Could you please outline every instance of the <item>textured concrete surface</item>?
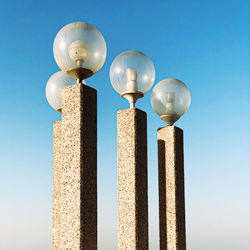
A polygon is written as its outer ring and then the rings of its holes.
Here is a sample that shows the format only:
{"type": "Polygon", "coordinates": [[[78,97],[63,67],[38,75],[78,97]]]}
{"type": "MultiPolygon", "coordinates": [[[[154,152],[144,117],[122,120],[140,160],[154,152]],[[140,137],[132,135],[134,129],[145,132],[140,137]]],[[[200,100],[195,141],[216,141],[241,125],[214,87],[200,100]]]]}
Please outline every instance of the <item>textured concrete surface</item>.
{"type": "Polygon", "coordinates": [[[62,95],[63,99],[61,129],[61,168],[60,183],[61,195],[60,218],[60,246],[60,250],[66,249],[97,250],[97,91],[83,84],[76,84],[76,85],[64,87],[62,95]]]}
{"type": "Polygon", "coordinates": [[[184,183],[184,167],[183,144],[183,132],[180,128],[173,126],[163,127],[158,129],[158,149],[159,181],[159,201],[160,239],[160,250],[186,250],[185,218],[185,206],[184,183]]]}
{"type": "Polygon", "coordinates": [[[52,248],[53,250],[60,249],[60,204],[61,200],[60,179],[61,156],[61,121],[56,121],[58,122],[54,122],[53,127],[53,186],[52,207],[52,248]]]}
{"type": "Polygon", "coordinates": [[[117,139],[118,161],[118,241],[118,249],[121,250],[148,250],[148,202],[147,179],[147,120],[146,113],[136,108],[131,109],[121,110],[117,112],[117,139]]]}

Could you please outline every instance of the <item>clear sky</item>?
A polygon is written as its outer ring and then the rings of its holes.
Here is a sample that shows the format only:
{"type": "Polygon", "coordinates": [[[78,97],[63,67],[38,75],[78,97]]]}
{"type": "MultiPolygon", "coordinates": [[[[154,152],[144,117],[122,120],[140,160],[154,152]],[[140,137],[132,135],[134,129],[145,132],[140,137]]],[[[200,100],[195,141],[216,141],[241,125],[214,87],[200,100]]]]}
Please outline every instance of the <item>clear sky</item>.
{"type": "MultiPolygon", "coordinates": [[[[85,21],[95,26],[102,32],[107,44],[107,59],[102,69],[94,76],[85,82],[98,90],[98,178],[99,250],[117,250],[116,145],[116,111],[128,107],[127,101],[123,99],[112,89],[109,79],[109,68],[114,58],[121,52],[132,49],[142,51],[150,57],[156,67],[156,83],[165,78],[178,78],[186,83],[191,91],[192,101],[189,111],[175,124],[184,129],[185,149],[185,167],[187,250],[250,250],[250,128],[249,130],[250,116],[249,31],[249,8],[247,0],[216,0],[204,1],[196,0],[122,1],[72,0],[14,1],[0,1],[0,155],[0,250],[44,250],[51,249],[52,152],[52,123],[60,119],[60,115],[49,106],[45,97],[45,86],[49,77],[59,69],[54,60],[52,50],[54,37],[63,26],[74,21],[85,21]]],[[[165,125],[153,111],[150,105],[150,92],[137,102],[137,107],[146,111],[148,115],[148,153],[150,250],[158,250],[158,201],[157,166],[157,128],[165,125]]]]}

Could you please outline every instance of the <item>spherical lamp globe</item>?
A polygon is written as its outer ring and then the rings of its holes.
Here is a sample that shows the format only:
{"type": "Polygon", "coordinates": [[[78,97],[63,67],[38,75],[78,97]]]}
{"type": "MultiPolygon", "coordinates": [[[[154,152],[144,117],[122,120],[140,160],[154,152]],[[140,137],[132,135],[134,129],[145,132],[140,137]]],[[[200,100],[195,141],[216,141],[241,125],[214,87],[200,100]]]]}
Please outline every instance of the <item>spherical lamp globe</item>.
{"type": "Polygon", "coordinates": [[[135,103],[138,99],[143,97],[145,93],[149,91],[153,84],[155,79],[155,71],[154,66],[152,62],[146,55],[141,52],[133,50],[131,50],[122,53],[115,58],[111,65],[110,70],[110,80],[113,87],[121,96],[129,101],[131,108],[135,106],[135,103]]]}
{"type": "Polygon", "coordinates": [[[55,109],[56,111],[61,112],[62,108],[62,90],[64,86],[68,86],[76,84],[76,83],[75,79],[72,78],[63,72],[61,71],[59,71],[52,75],[49,79],[46,86],[46,97],[51,107],[55,109]]]}
{"type": "Polygon", "coordinates": [[[81,82],[82,80],[90,77],[98,71],[100,70],[104,63],[106,58],[106,54],[107,50],[105,41],[101,33],[93,26],[87,23],[83,22],[74,22],[65,26],[58,32],[54,41],[53,49],[54,55],[56,62],[63,72],[76,79],[81,82]]]}
{"type": "Polygon", "coordinates": [[[189,107],[191,102],[191,97],[190,92],[187,86],[181,81],[177,79],[169,78],[170,79],[165,79],[156,84],[152,91],[151,98],[151,104],[153,109],[161,118],[163,120],[171,127],[181,116],[185,114],[189,107]]]}

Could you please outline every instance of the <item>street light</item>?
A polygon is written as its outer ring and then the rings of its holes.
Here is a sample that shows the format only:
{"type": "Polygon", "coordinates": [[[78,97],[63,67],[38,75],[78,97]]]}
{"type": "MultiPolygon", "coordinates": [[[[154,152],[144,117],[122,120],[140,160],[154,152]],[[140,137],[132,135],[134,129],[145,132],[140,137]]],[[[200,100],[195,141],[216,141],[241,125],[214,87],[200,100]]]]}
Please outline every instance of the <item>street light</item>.
{"type": "Polygon", "coordinates": [[[104,63],[106,58],[106,54],[107,50],[105,41],[101,33],[93,26],[87,23],[81,22],[74,22],[65,26],[58,32],[54,41],[53,49],[56,62],[61,69],[63,71],[73,78],[77,79],[78,82],[81,82],[82,80],[90,77],[98,71],[100,70],[104,63]]]}
{"type": "Polygon", "coordinates": [[[155,79],[155,71],[154,66],[150,59],[145,54],[133,50],[122,53],[115,58],[110,69],[110,80],[113,87],[121,96],[129,101],[130,105],[130,109],[118,110],[117,115],[117,167],[118,213],[118,249],[148,249],[148,205],[147,172],[147,114],[142,110],[135,108],[135,104],[138,99],[143,97],[151,88],[155,79]]]}
{"type": "Polygon", "coordinates": [[[69,86],[75,84],[75,79],[72,78],[63,72],[62,71],[58,71],[50,77],[47,83],[46,88],[46,97],[51,107],[55,109],[57,111],[61,113],[62,107],[62,90],[64,86],[69,86]]]}
{"type": "Polygon", "coordinates": [[[62,120],[53,123],[53,180],[52,221],[52,249],[97,249],[97,91],[91,87],[87,86],[83,80],[90,77],[101,69],[105,61],[107,50],[105,41],[101,33],[92,25],[82,22],[73,22],[63,27],[58,33],[54,41],[53,49],[55,60],[62,71],[60,77],[56,74],[49,81],[46,88],[46,95],[51,106],[57,110],[62,112],[62,120]]]}
{"type": "Polygon", "coordinates": [[[160,249],[186,249],[185,211],[184,173],[183,133],[183,130],[175,126],[172,126],[189,108],[191,100],[191,96],[188,87],[180,80],[171,78],[162,80],[153,88],[151,96],[151,104],[154,110],[169,126],[165,127],[159,128],[157,133],[158,143],[158,169],[159,191],[159,211],[160,233],[160,249]]]}
{"type": "Polygon", "coordinates": [[[177,79],[169,78],[170,79],[165,79],[161,81],[153,88],[151,96],[151,104],[153,109],[161,118],[164,121],[170,126],[171,126],[184,114],[185,114],[189,107],[190,106],[191,98],[190,92],[187,86],[181,81],[177,79]]]}
{"type": "Polygon", "coordinates": [[[147,93],[151,88],[154,82],[155,78],[155,71],[154,66],[150,59],[146,55],[142,53],[137,51],[132,50],[130,51],[126,51],[120,54],[116,57],[112,63],[110,70],[110,80],[113,87],[122,97],[128,100],[130,104],[130,108],[135,107],[135,104],[138,99],[143,97],[145,93],[147,93]]]}

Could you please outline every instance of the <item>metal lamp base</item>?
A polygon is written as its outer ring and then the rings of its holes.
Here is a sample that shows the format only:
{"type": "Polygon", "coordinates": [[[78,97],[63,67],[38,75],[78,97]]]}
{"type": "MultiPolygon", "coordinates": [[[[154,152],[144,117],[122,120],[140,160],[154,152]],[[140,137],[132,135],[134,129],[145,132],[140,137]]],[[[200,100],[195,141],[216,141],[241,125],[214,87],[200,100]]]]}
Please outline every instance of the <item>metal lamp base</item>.
{"type": "Polygon", "coordinates": [[[90,70],[86,68],[72,68],[68,70],[67,69],[67,74],[72,77],[72,78],[77,79],[83,80],[88,78],[92,76],[94,73],[90,70]]]}
{"type": "Polygon", "coordinates": [[[179,121],[180,116],[176,114],[172,114],[174,115],[162,115],[160,118],[167,123],[168,126],[172,126],[178,119],[179,121]]]}
{"type": "Polygon", "coordinates": [[[136,101],[144,96],[145,95],[141,92],[133,91],[135,92],[125,92],[121,94],[122,97],[128,100],[130,104],[130,108],[136,107],[135,106],[136,101]]]}

